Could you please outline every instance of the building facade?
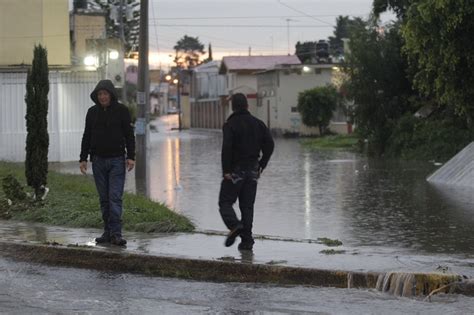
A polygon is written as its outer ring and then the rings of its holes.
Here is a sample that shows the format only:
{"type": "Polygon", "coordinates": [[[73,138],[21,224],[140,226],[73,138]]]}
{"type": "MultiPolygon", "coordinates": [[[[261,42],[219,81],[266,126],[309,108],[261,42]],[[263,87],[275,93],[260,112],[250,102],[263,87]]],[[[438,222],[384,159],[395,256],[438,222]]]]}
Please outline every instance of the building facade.
{"type": "Polygon", "coordinates": [[[60,0],[2,0],[0,3],[0,36],[1,40],[0,49],[0,66],[4,67],[7,66],[28,65],[32,63],[34,46],[40,44],[48,49],[48,63],[52,66],[62,66],[71,64],[70,51],[69,16],[69,10],[68,1],[60,0]]]}
{"type": "MultiPolygon", "coordinates": [[[[273,68],[263,71],[257,74],[258,90],[258,95],[255,115],[266,123],[269,128],[276,134],[301,135],[315,135],[319,133],[318,128],[310,127],[303,124],[300,113],[297,108],[299,93],[316,87],[320,87],[336,83],[338,78],[339,68],[329,64],[320,64],[316,65],[278,65],[273,68]]],[[[346,118],[340,107],[334,112],[332,121],[329,127],[331,131],[338,133],[347,133],[347,125],[346,118]]]]}

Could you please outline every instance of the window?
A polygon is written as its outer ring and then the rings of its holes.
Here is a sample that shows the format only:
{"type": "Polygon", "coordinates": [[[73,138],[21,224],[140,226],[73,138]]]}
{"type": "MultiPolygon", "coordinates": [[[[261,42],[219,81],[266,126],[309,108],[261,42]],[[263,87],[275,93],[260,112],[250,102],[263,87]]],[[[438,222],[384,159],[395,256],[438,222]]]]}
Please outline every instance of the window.
{"type": "Polygon", "coordinates": [[[292,106],[291,109],[292,114],[293,113],[297,113],[298,111],[298,110],[297,106],[292,106]]]}

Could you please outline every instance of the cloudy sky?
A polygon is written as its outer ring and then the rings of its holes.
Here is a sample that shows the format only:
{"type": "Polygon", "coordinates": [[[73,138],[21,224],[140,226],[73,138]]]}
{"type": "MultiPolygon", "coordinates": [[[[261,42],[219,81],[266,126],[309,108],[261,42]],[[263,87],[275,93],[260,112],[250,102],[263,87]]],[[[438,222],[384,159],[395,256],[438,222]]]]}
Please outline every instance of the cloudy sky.
{"type": "MultiPolygon", "coordinates": [[[[279,54],[288,54],[288,47],[293,54],[296,41],[312,41],[320,39],[324,39],[333,34],[336,17],[340,15],[358,16],[367,19],[371,10],[372,0],[211,0],[149,0],[150,11],[149,17],[150,51],[155,55],[158,51],[164,67],[172,61],[168,54],[173,54],[173,47],[179,39],[185,35],[196,37],[205,45],[207,52],[207,45],[211,42],[214,57],[219,58],[224,55],[248,55],[250,46],[252,55],[279,54]]],[[[386,15],[383,20],[389,20],[394,16],[386,15]]]]}
{"type": "MultiPolygon", "coordinates": [[[[168,67],[172,62],[173,47],[179,39],[186,35],[196,37],[204,44],[206,49],[211,42],[214,59],[219,59],[225,55],[248,55],[250,46],[252,55],[285,54],[294,52],[295,42],[300,41],[313,41],[326,38],[333,33],[336,17],[340,15],[356,16],[367,18],[371,10],[372,0],[213,0],[149,0],[149,35],[151,66],[156,67],[160,64],[164,67],[168,67]]],[[[394,15],[387,15],[382,18],[383,22],[392,19],[394,15]]]]}

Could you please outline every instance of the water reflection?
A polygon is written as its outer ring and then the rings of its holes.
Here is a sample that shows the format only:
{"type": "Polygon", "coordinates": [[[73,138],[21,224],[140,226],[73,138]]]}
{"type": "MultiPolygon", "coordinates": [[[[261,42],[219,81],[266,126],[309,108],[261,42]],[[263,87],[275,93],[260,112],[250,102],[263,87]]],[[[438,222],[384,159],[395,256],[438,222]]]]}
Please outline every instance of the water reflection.
{"type": "Polygon", "coordinates": [[[310,168],[310,164],[309,153],[304,154],[304,171],[305,177],[304,175],[305,181],[305,226],[305,237],[310,239],[311,231],[311,189],[310,168]]]}
{"type": "MultiPolygon", "coordinates": [[[[454,199],[463,206],[454,203],[427,183],[424,178],[435,169],[430,163],[371,160],[354,153],[337,151],[309,151],[302,147],[297,139],[277,139],[275,152],[269,165],[260,179],[255,210],[254,233],[301,238],[327,237],[341,240],[347,245],[379,245],[397,247],[418,251],[474,253],[474,238],[470,232],[474,224],[471,219],[467,220],[459,214],[469,207],[472,197],[468,194],[464,200],[454,199]]],[[[191,218],[200,229],[225,230],[217,210],[217,198],[221,176],[220,165],[221,133],[212,131],[184,131],[180,133],[164,132],[152,139],[152,197],[163,201],[191,218]]]]}

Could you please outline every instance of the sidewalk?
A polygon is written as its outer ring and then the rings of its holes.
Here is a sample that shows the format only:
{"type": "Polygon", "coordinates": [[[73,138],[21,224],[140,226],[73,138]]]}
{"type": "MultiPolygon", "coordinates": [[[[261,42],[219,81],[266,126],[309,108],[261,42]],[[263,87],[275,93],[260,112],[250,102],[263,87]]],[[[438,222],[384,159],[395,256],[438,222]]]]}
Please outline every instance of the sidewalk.
{"type": "MultiPolygon", "coordinates": [[[[470,257],[407,255],[389,248],[363,248],[329,247],[317,241],[299,240],[283,240],[275,238],[257,238],[253,252],[238,252],[237,243],[229,249],[223,246],[225,237],[222,233],[204,232],[192,233],[162,234],[124,233],[128,243],[126,248],[111,246],[96,246],[92,239],[102,232],[95,229],[76,229],[44,226],[40,224],[0,221],[0,249],[3,256],[49,264],[125,272],[133,272],[161,276],[173,276],[199,280],[274,283],[341,287],[378,288],[399,295],[427,295],[433,290],[450,283],[474,276],[474,259],[470,257]]],[[[474,295],[472,284],[462,290],[457,286],[447,287],[444,291],[474,295]]]]}

